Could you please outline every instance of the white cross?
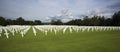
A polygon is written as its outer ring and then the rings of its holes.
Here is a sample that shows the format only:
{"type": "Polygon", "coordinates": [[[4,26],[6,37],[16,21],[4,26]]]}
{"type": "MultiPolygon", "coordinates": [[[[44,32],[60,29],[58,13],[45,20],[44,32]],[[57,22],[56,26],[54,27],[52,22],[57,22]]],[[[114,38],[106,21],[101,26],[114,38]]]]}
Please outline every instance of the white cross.
{"type": "Polygon", "coordinates": [[[54,31],[56,35],[57,30],[55,28],[54,31]]]}
{"type": "Polygon", "coordinates": [[[14,31],[15,33],[14,29],[12,32],[12,33],[14,37],[14,31]]]}
{"type": "Polygon", "coordinates": [[[47,32],[49,31],[45,31],[45,35],[47,35],[47,32]]]}
{"type": "Polygon", "coordinates": [[[3,33],[5,34],[7,38],[9,38],[8,34],[9,36],[9,33],[5,32],[7,33],[3,33]]]}
{"type": "Polygon", "coordinates": [[[21,33],[22,37],[24,37],[24,33],[22,31],[21,33]]]}
{"type": "Polygon", "coordinates": [[[33,28],[33,32],[36,37],[36,29],[35,31],[34,27],[31,28],[33,28]]]}
{"type": "Polygon", "coordinates": [[[69,27],[70,33],[72,33],[72,29],[73,28],[69,27]]]}
{"type": "Polygon", "coordinates": [[[2,31],[1,33],[0,31],[0,37],[1,35],[2,31]]]}
{"type": "Polygon", "coordinates": [[[50,30],[52,33],[52,28],[50,30]]]}
{"type": "Polygon", "coordinates": [[[66,29],[65,27],[63,30],[63,35],[65,33],[66,29]]]}

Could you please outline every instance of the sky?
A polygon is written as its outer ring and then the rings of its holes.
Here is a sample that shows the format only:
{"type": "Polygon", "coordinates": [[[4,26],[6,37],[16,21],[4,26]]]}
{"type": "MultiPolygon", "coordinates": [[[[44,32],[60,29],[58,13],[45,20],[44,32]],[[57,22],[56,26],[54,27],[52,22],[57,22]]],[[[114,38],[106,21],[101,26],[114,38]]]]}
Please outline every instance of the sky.
{"type": "Polygon", "coordinates": [[[0,0],[0,16],[2,16],[6,18],[13,19],[15,19],[19,17],[23,17],[26,20],[41,20],[43,22],[47,22],[53,19],[61,19],[61,20],[66,22],[67,21],[71,20],[72,19],[76,19],[80,18],[84,15],[90,16],[95,15],[105,16],[106,18],[110,18],[111,15],[114,15],[112,14],[120,10],[120,1],[118,0],[0,0]]]}

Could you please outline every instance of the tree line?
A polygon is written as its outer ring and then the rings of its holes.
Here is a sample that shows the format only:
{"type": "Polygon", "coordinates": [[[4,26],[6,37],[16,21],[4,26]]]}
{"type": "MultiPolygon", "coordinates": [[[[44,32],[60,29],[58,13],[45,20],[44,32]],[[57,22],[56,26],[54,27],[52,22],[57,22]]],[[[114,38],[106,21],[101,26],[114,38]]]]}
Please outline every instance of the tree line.
{"type": "Polygon", "coordinates": [[[40,20],[28,21],[25,20],[21,17],[17,18],[16,20],[6,19],[4,17],[0,16],[0,25],[4,26],[9,25],[42,25],[42,22],[40,20]]]}
{"type": "Polygon", "coordinates": [[[68,22],[64,23],[60,20],[54,21],[56,20],[51,20],[51,22],[49,23],[44,23],[39,20],[29,21],[25,20],[21,17],[18,18],[14,20],[8,19],[3,18],[5,17],[0,16],[0,25],[4,26],[9,25],[43,25],[47,24],[56,25],[72,25],[85,26],[120,26],[120,11],[116,12],[115,12],[111,18],[106,18],[103,16],[94,16],[92,17],[86,16],[82,19],[75,19],[68,22]]]}

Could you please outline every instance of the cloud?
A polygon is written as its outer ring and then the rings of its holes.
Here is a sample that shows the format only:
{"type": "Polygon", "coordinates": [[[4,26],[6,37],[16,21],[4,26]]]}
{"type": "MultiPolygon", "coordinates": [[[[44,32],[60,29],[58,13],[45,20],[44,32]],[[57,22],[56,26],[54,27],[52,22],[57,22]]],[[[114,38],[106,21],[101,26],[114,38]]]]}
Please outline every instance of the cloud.
{"type": "Polygon", "coordinates": [[[116,0],[116,1],[108,5],[107,7],[111,9],[120,10],[120,1],[118,0],[116,0]]]}
{"type": "Polygon", "coordinates": [[[83,17],[82,18],[86,16],[86,15],[91,17],[96,16],[103,16],[107,18],[112,18],[110,17],[114,14],[111,12],[109,12],[103,9],[97,8],[96,8],[92,10],[89,10],[83,14],[79,16],[83,17]]]}
{"type": "Polygon", "coordinates": [[[73,19],[77,19],[80,18],[76,15],[93,15],[97,14],[95,15],[100,14],[111,13],[115,12],[118,7],[119,10],[119,2],[120,4],[119,0],[0,0],[0,16],[3,16],[11,18],[17,18],[21,16],[25,19],[28,20],[37,20],[35,19],[39,20],[38,19],[44,22],[46,21],[50,21],[47,19],[55,19],[53,20],[61,19],[65,19],[62,21],[65,21],[73,19]],[[64,15],[60,13],[60,10],[65,9],[63,8],[67,9],[66,8],[70,10],[70,12],[66,13],[67,11],[68,10],[64,11],[65,10],[61,11],[65,14],[64,15]],[[90,11],[87,14],[87,12],[89,9],[90,11]],[[108,6],[111,8],[106,8],[108,6]],[[114,10],[112,9],[115,8],[114,10]],[[66,16],[68,15],[69,17],[66,16]]]}
{"type": "Polygon", "coordinates": [[[70,13],[68,9],[65,9],[61,11],[62,12],[53,16],[46,17],[46,18],[48,21],[52,20],[56,20],[54,21],[58,20],[62,20],[64,22],[68,22],[68,21],[76,18],[72,15],[71,11],[70,13]]]}
{"type": "Polygon", "coordinates": [[[120,9],[120,2],[116,3],[112,5],[108,6],[111,8],[116,9],[120,9]]]}

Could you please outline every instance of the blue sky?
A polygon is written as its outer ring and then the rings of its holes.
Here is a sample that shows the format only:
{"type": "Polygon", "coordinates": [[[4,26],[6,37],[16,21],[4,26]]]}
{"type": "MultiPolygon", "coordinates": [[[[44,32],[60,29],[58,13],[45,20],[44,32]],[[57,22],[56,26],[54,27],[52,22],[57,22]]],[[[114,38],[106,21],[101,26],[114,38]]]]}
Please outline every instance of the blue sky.
{"type": "MultiPolygon", "coordinates": [[[[6,18],[15,19],[19,17],[22,17],[26,20],[38,20],[38,19],[44,22],[48,21],[47,18],[52,19],[52,17],[53,17],[61,13],[61,10],[67,10],[65,9],[69,10],[70,14],[71,12],[74,17],[74,19],[81,17],[81,15],[103,15],[107,17],[111,16],[112,14],[120,9],[120,1],[118,0],[0,0],[0,16],[2,16],[6,18]]],[[[64,19],[64,18],[68,20],[70,20],[66,18],[70,18],[68,17],[63,17],[65,18],[61,17],[63,18],[56,17],[60,19],[64,19]]]]}

